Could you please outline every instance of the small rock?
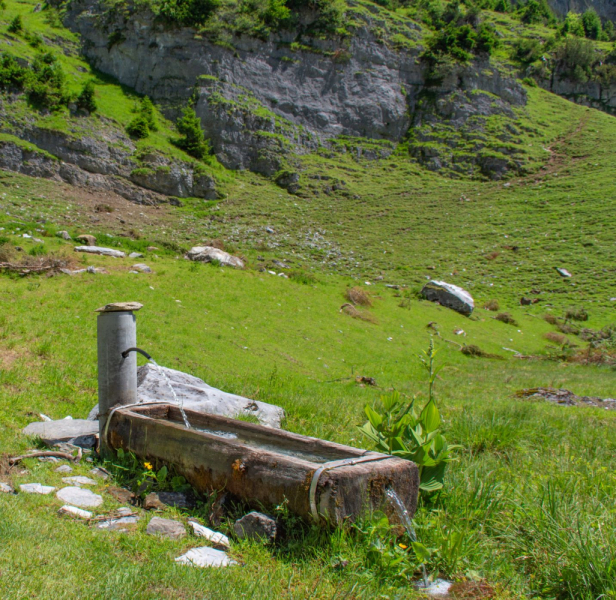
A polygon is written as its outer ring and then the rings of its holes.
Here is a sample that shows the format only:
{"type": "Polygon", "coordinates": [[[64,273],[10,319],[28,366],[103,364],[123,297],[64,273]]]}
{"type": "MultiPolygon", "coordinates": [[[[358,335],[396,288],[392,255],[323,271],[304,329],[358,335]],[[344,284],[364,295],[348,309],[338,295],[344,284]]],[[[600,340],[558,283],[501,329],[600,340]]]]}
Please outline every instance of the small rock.
{"type": "Polygon", "coordinates": [[[67,465],[62,465],[55,469],[55,472],[62,473],[68,473],[73,471],[73,469],[71,466],[67,465]]]}
{"type": "Polygon", "coordinates": [[[237,565],[237,562],[231,559],[225,552],[207,547],[202,547],[198,548],[194,548],[174,560],[178,563],[188,565],[200,567],[224,567],[237,565]]]}
{"type": "Polygon", "coordinates": [[[123,258],[127,255],[122,251],[103,247],[93,246],[77,246],[73,249],[77,252],[83,252],[117,258],[123,258]]]}
{"type": "Polygon", "coordinates": [[[90,511],[86,511],[73,506],[68,505],[64,505],[59,509],[58,514],[67,514],[78,517],[84,519],[90,519],[94,515],[90,511]]]}
{"type": "Polygon", "coordinates": [[[190,249],[185,256],[186,259],[194,261],[207,262],[217,261],[224,266],[229,266],[241,269],[245,266],[243,260],[217,248],[210,246],[198,246],[190,249]]]}
{"type": "Polygon", "coordinates": [[[92,448],[95,444],[99,429],[98,423],[81,419],[57,420],[58,421],[32,423],[23,429],[24,435],[35,436],[39,437],[43,442],[49,446],[54,446],[60,443],[67,443],[84,448],[92,448]]]}
{"type": "Polygon", "coordinates": [[[57,488],[50,486],[45,486],[39,483],[32,483],[28,484],[20,484],[20,490],[25,493],[29,493],[46,495],[52,493],[57,488]]]}
{"type": "Polygon", "coordinates": [[[123,504],[132,503],[135,498],[135,494],[131,491],[127,489],[123,488],[115,487],[108,487],[107,491],[114,499],[123,504]]]}
{"type": "Polygon", "coordinates": [[[131,267],[139,272],[146,273],[152,273],[152,269],[147,265],[145,264],[139,263],[134,265],[131,267]]]}
{"type": "Polygon", "coordinates": [[[144,507],[146,510],[157,509],[163,509],[167,506],[171,506],[179,508],[190,508],[195,505],[188,497],[186,494],[179,492],[164,492],[154,493],[154,492],[147,495],[144,501],[144,507]]]}
{"type": "Polygon", "coordinates": [[[87,234],[83,234],[76,237],[77,240],[82,242],[88,246],[96,247],[96,237],[87,234]]]}
{"type": "Polygon", "coordinates": [[[147,249],[148,253],[149,252],[155,251],[160,249],[157,247],[152,246],[148,246],[147,249]]]}
{"type": "Polygon", "coordinates": [[[270,234],[274,234],[275,233],[274,229],[268,226],[269,227],[266,227],[265,231],[270,234]]]}
{"type": "Polygon", "coordinates": [[[563,268],[556,268],[557,271],[562,277],[566,278],[568,278],[572,277],[572,274],[567,270],[563,268]]]}
{"type": "Polygon", "coordinates": [[[151,535],[160,535],[172,539],[178,539],[186,535],[186,531],[184,525],[178,521],[156,517],[154,517],[149,521],[146,532],[151,535]]]}
{"type": "Polygon", "coordinates": [[[421,581],[416,585],[416,589],[428,595],[433,596],[448,596],[451,587],[453,583],[439,578],[432,582],[428,581],[427,584],[421,581]]]}
{"type": "Polygon", "coordinates": [[[129,258],[142,258],[145,256],[141,253],[135,252],[133,252],[129,254],[129,258]]]}
{"type": "Polygon", "coordinates": [[[97,482],[87,477],[83,476],[73,476],[71,477],[63,477],[62,479],[63,483],[72,484],[79,486],[84,485],[96,485],[97,482]]]}
{"type": "Polygon", "coordinates": [[[98,529],[104,529],[112,531],[125,531],[132,528],[136,527],[140,519],[140,516],[127,516],[116,519],[112,519],[100,522],[97,526],[98,529]]]}
{"type": "Polygon", "coordinates": [[[96,494],[89,490],[74,486],[71,486],[60,489],[56,494],[59,499],[72,505],[75,505],[81,507],[95,507],[99,506],[103,503],[103,499],[100,495],[96,494]]]}
{"type": "Polygon", "coordinates": [[[112,303],[108,304],[103,307],[96,309],[95,312],[118,312],[131,311],[131,312],[140,310],[144,306],[138,302],[121,302],[119,303],[112,303]]]}
{"type": "Polygon", "coordinates": [[[72,239],[70,235],[67,231],[58,231],[57,233],[56,231],[56,236],[68,241],[69,241],[72,239]]]}
{"type": "Polygon", "coordinates": [[[273,259],[271,263],[283,269],[288,269],[290,268],[289,265],[281,261],[277,260],[273,259]]]}
{"type": "Polygon", "coordinates": [[[15,491],[13,487],[8,484],[1,482],[0,483],[0,493],[15,493],[15,491]]]}
{"type": "Polygon", "coordinates": [[[90,470],[90,472],[93,476],[98,477],[104,480],[106,480],[109,478],[109,474],[105,472],[105,471],[99,468],[94,468],[90,470]]]}
{"type": "Polygon", "coordinates": [[[276,521],[270,517],[259,512],[253,511],[235,522],[234,527],[235,534],[241,539],[249,539],[260,540],[268,542],[274,541],[277,531],[276,521]]]}
{"type": "Polygon", "coordinates": [[[474,301],[471,295],[467,291],[460,287],[441,281],[432,280],[421,289],[422,296],[430,301],[435,301],[448,308],[465,315],[469,317],[474,308],[474,301]]]}
{"type": "Polygon", "coordinates": [[[215,546],[226,548],[230,548],[230,541],[228,537],[223,534],[210,529],[200,524],[193,521],[189,521],[189,525],[192,527],[194,535],[197,537],[202,537],[208,540],[215,546]]]}

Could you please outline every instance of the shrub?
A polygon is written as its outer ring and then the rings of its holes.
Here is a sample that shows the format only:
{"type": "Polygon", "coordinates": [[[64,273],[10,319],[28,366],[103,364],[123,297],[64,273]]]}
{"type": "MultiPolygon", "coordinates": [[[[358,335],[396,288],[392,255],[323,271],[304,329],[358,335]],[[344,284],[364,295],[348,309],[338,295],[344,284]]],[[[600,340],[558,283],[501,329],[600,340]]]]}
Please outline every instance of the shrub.
{"type": "Polygon", "coordinates": [[[10,33],[18,34],[23,32],[24,29],[21,15],[17,15],[10,23],[8,29],[10,33]]]}
{"type": "Polygon", "coordinates": [[[92,79],[83,86],[82,90],[78,96],[76,102],[78,107],[92,113],[97,110],[97,106],[95,98],[95,88],[92,79]]]}
{"type": "Polygon", "coordinates": [[[546,0],[528,0],[528,2],[520,8],[519,15],[522,21],[526,23],[533,24],[541,23],[546,24],[553,24],[556,19],[546,0]]]}
{"type": "Polygon", "coordinates": [[[312,273],[306,271],[300,270],[296,270],[289,272],[288,277],[292,280],[298,283],[306,285],[312,285],[318,282],[316,278],[312,273]]]}
{"type": "Polygon", "coordinates": [[[0,0],[0,11],[2,11],[6,10],[6,2],[4,0],[0,0]]]}
{"type": "Polygon", "coordinates": [[[220,6],[220,0],[163,0],[160,6],[159,14],[166,19],[172,22],[176,22],[188,26],[197,26],[204,25],[207,20],[220,6]]]}
{"type": "Polygon", "coordinates": [[[503,357],[496,354],[488,353],[484,351],[476,345],[471,344],[462,346],[461,351],[464,355],[476,358],[488,358],[503,359],[503,357]]]}
{"type": "Polygon", "coordinates": [[[555,325],[558,323],[558,318],[551,314],[546,314],[542,316],[544,317],[543,318],[546,322],[550,324],[555,325]]]}
{"type": "Polygon", "coordinates": [[[140,113],[146,120],[148,124],[149,130],[154,132],[158,131],[158,127],[156,118],[154,105],[148,96],[146,96],[141,100],[140,113]]]}
{"type": "Polygon", "coordinates": [[[562,25],[560,29],[561,34],[564,35],[570,34],[579,37],[584,37],[585,33],[581,15],[570,11],[568,12],[562,25]]]}
{"type": "Polygon", "coordinates": [[[564,335],[554,332],[548,332],[543,335],[545,339],[562,347],[570,345],[570,340],[564,335]]]}
{"type": "Polygon", "coordinates": [[[47,52],[36,57],[30,66],[29,72],[26,78],[25,85],[29,102],[36,106],[47,108],[53,110],[68,103],[70,96],[66,88],[66,80],[64,72],[60,64],[57,59],[51,52],[47,52]]]}
{"type": "Polygon", "coordinates": [[[506,13],[508,13],[512,11],[512,6],[509,0],[497,0],[495,4],[493,9],[497,12],[506,13]]]}
{"type": "Polygon", "coordinates": [[[499,309],[499,304],[498,300],[494,299],[491,299],[484,304],[484,309],[492,311],[498,311],[499,309]]]}
{"type": "Polygon", "coordinates": [[[345,292],[345,298],[354,305],[358,305],[366,307],[371,307],[373,303],[370,297],[362,288],[358,287],[354,287],[352,288],[348,288],[345,292]]]}
{"type": "Polygon", "coordinates": [[[513,46],[513,58],[522,63],[523,64],[530,64],[535,62],[541,58],[543,53],[542,48],[542,44],[536,39],[521,38],[516,41],[513,46]]]}
{"type": "Polygon", "coordinates": [[[149,133],[149,126],[147,120],[143,115],[139,114],[130,121],[126,128],[127,133],[132,137],[136,139],[143,139],[148,137],[149,133]]]}
{"type": "Polygon", "coordinates": [[[565,315],[565,319],[569,320],[580,321],[587,321],[589,317],[588,313],[585,308],[581,307],[576,308],[571,308],[566,311],[565,315]]]}
{"type": "Polygon", "coordinates": [[[348,304],[348,303],[341,306],[340,311],[345,313],[353,318],[361,320],[375,324],[377,324],[377,319],[372,315],[368,313],[361,311],[357,310],[352,304],[348,304]]]}
{"type": "Polygon", "coordinates": [[[567,38],[561,46],[557,48],[555,55],[564,74],[575,81],[583,83],[587,81],[592,75],[592,68],[597,58],[593,44],[588,40],[576,38],[567,38]]]}
{"type": "Polygon", "coordinates": [[[495,316],[494,318],[499,321],[505,323],[517,326],[517,323],[512,315],[508,313],[504,312],[505,313],[500,313],[495,316]]]}
{"type": "Polygon", "coordinates": [[[183,115],[177,122],[177,128],[182,137],[175,141],[176,145],[195,158],[202,159],[210,152],[209,142],[205,140],[200,121],[192,107],[188,107],[183,110],[183,115]]]}

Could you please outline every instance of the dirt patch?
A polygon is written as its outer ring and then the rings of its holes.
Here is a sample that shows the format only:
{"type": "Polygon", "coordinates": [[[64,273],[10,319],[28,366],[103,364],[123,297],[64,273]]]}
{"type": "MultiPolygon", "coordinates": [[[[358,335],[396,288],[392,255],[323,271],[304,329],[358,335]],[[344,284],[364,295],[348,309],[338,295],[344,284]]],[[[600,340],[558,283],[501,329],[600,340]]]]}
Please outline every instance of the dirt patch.
{"type": "Polygon", "coordinates": [[[564,389],[548,388],[539,387],[521,390],[515,393],[515,397],[531,400],[543,400],[564,406],[593,406],[607,410],[616,410],[616,399],[610,398],[603,399],[598,397],[578,396],[570,391],[564,389]]]}
{"type": "Polygon", "coordinates": [[[9,370],[15,362],[19,358],[19,354],[13,350],[4,349],[0,348],[0,369],[9,370]]]}

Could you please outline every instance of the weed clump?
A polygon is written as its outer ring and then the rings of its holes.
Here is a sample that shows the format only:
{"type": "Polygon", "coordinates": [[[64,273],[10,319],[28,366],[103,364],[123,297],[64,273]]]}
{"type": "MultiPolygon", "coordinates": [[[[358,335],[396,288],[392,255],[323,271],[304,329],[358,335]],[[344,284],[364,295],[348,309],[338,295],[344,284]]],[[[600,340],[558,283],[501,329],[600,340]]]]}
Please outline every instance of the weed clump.
{"type": "Polygon", "coordinates": [[[571,308],[566,311],[565,316],[565,320],[570,320],[583,322],[588,321],[589,316],[587,311],[582,307],[577,308],[571,308]]]}
{"type": "Polygon", "coordinates": [[[300,284],[309,285],[315,284],[317,281],[316,277],[311,273],[305,271],[299,270],[295,270],[288,273],[289,279],[293,280],[300,284]]]}
{"type": "Polygon", "coordinates": [[[543,314],[543,319],[548,323],[552,325],[557,325],[558,323],[558,318],[551,314],[545,314],[544,316],[543,314]]]}
{"type": "Polygon", "coordinates": [[[356,306],[371,307],[373,304],[372,300],[368,294],[361,288],[356,286],[357,287],[349,288],[346,290],[344,295],[347,300],[356,306]]]}
{"type": "Polygon", "coordinates": [[[554,332],[546,332],[543,337],[547,340],[562,347],[571,345],[570,341],[565,335],[554,332]]]}
{"type": "Polygon", "coordinates": [[[500,307],[498,300],[494,299],[491,299],[484,304],[484,309],[491,311],[498,311],[500,307]]]}
{"type": "Polygon", "coordinates": [[[354,318],[375,324],[379,321],[372,315],[363,311],[360,311],[351,304],[347,303],[341,306],[340,311],[354,318]]]}
{"type": "Polygon", "coordinates": [[[512,315],[510,313],[504,312],[505,313],[500,313],[495,316],[494,319],[498,320],[498,321],[516,326],[518,325],[516,321],[512,315]]]}
{"type": "Polygon", "coordinates": [[[484,351],[477,345],[472,344],[470,345],[464,345],[460,350],[464,355],[472,357],[481,358],[492,358],[501,359],[504,358],[496,354],[488,353],[484,351]]]}

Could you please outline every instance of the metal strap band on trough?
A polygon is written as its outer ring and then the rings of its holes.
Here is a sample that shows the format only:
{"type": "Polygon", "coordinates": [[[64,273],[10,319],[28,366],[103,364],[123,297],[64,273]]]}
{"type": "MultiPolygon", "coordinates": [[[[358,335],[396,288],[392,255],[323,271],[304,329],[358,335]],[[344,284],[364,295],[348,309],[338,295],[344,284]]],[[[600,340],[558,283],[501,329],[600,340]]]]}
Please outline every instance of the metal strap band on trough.
{"type": "Polygon", "coordinates": [[[126,405],[117,405],[113,407],[110,411],[105,424],[105,428],[103,438],[105,444],[109,445],[108,434],[109,425],[111,421],[112,417],[117,410],[127,409],[134,406],[144,406],[160,404],[169,404],[169,401],[151,401],[149,402],[142,402],[134,403],[126,405]]]}
{"type": "Polygon", "coordinates": [[[319,514],[317,509],[316,496],[317,488],[320,477],[324,472],[340,467],[349,466],[361,463],[378,461],[396,458],[395,456],[387,455],[378,455],[376,456],[367,456],[355,458],[351,458],[328,462],[323,464],[314,471],[309,490],[309,497],[311,514],[315,520],[318,520],[319,514]]]}

